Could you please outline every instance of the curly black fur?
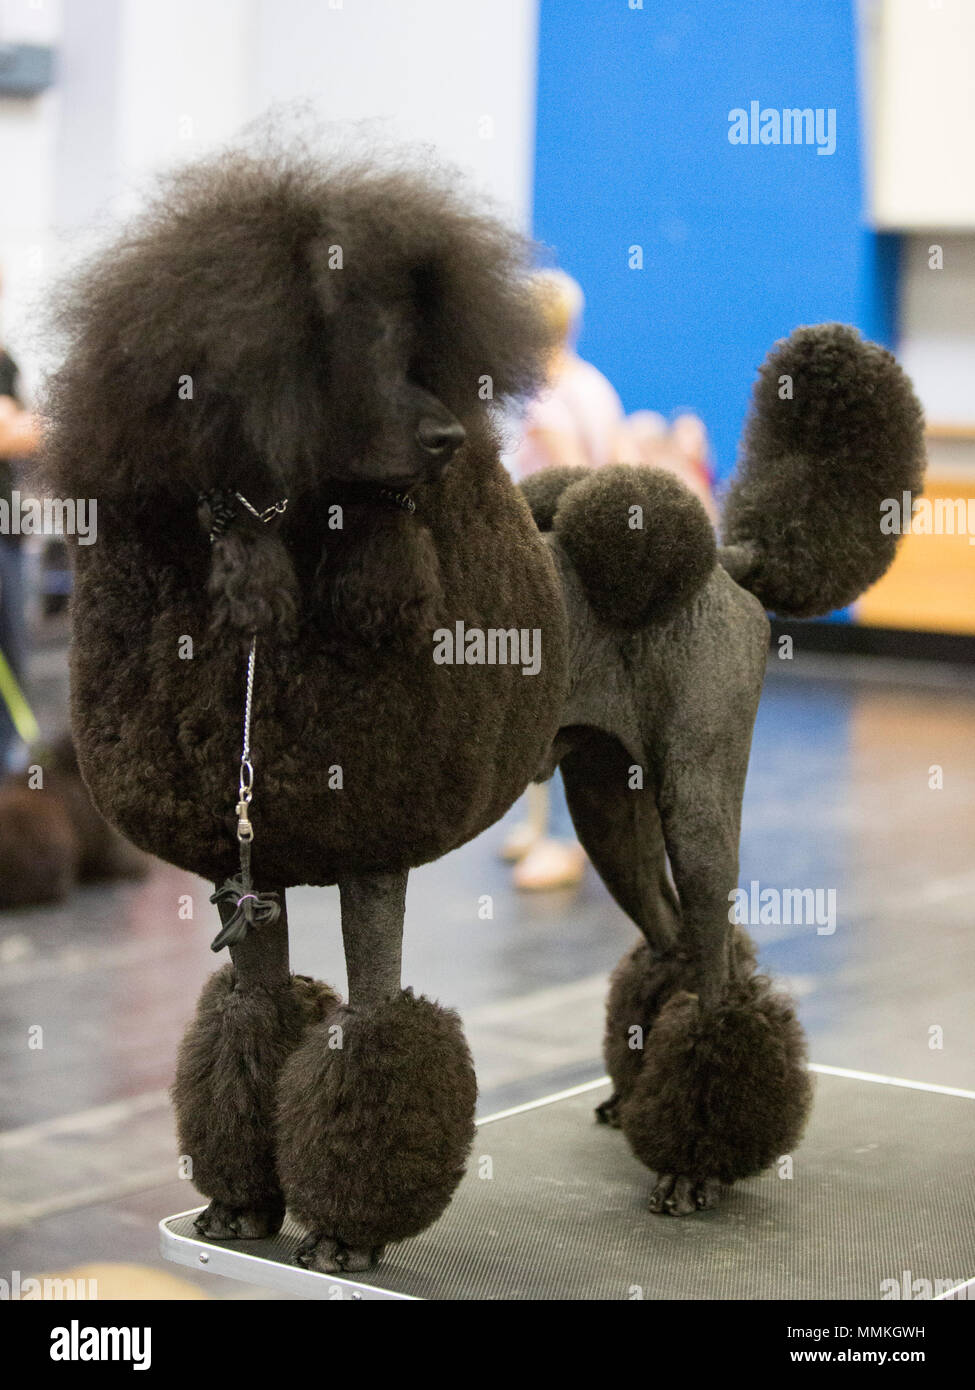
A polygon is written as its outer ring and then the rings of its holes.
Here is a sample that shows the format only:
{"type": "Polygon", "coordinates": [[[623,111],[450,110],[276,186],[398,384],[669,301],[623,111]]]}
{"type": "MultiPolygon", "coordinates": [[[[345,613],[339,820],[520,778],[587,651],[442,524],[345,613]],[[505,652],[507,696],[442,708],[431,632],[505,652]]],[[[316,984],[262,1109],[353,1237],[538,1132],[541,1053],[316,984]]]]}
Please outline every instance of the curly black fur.
{"type": "Polygon", "coordinates": [[[82,767],[99,809],[137,844],[211,881],[224,881],[236,868],[233,778],[243,691],[242,645],[260,633],[252,742],[262,778],[255,810],[254,881],[284,886],[418,865],[462,843],[496,820],[521,793],[555,735],[567,677],[565,616],[554,565],[500,459],[493,414],[499,402],[531,394],[542,382],[552,337],[530,275],[532,249],[521,237],[474,210],[451,172],[270,154],[230,153],[173,175],[147,213],[79,279],[59,310],[66,357],[50,391],[46,472],[57,496],[98,496],[98,543],[76,548],[71,713],[82,767]],[[350,484],[390,482],[417,466],[416,415],[429,408],[454,416],[468,436],[443,473],[426,475],[414,488],[415,514],[348,499],[350,484]],[[541,630],[542,670],[528,681],[514,664],[479,667],[435,665],[433,633],[461,620],[469,627],[541,630]],[[241,492],[259,512],[287,497],[285,514],[265,527],[238,505],[231,527],[212,544],[197,516],[200,496],[241,492]]]}
{"type": "Polygon", "coordinates": [[[214,538],[211,548],[211,564],[207,588],[211,606],[210,634],[217,640],[226,636],[248,640],[252,634],[273,633],[280,641],[294,638],[298,600],[297,583],[292,562],[279,536],[263,527],[261,523],[245,515],[225,534],[214,538]]]}
{"type": "Polygon", "coordinates": [[[636,628],[669,618],[699,591],[715,565],[716,545],[712,526],[699,500],[673,475],[661,469],[612,465],[597,469],[565,488],[558,499],[552,528],[579,574],[592,607],[603,622],[614,628],[636,628]]]}
{"type": "Polygon", "coordinates": [[[338,1008],[310,1032],[285,1066],[279,1083],[278,1168],[289,1209],[313,1233],[356,1249],[372,1250],[419,1233],[442,1213],[462,1176],[473,1135],[476,1082],[470,1055],[456,1014],[407,989],[394,999],[369,1008],[338,1008]],[[341,1047],[334,1046],[334,1027],[341,1028],[341,1047]]]}
{"type": "Polygon", "coordinates": [[[315,577],[315,591],[322,620],[322,636],[334,646],[336,658],[347,661],[361,653],[364,663],[371,663],[377,648],[388,642],[408,649],[416,632],[432,633],[445,603],[436,544],[429,527],[403,512],[389,509],[375,516],[364,514],[361,508],[349,514],[345,533],[327,548],[315,577]]]}
{"type": "MultiPolygon", "coordinates": [[[[252,812],[254,886],[344,883],[343,924],[367,999],[370,955],[354,937],[383,906],[368,880],[400,894],[377,934],[389,956],[376,970],[396,973],[405,871],[461,844],[498,819],[551,754],[561,726],[598,728],[651,774],[656,813],[602,815],[577,795],[613,889],[653,928],[665,842],[680,903],[681,943],[699,952],[699,973],[634,961],[617,983],[616,1017],[637,1011],[650,1027],[638,1076],[613,1053],[625,1086],[620,1121],[638,1155],[658,1170],[711,1184],[758,1170],[796,1140],[808,1098],[799,1025],[761,979],[734,980],[718,1006],[702,1016],[700,1000],[719,999],[728,891],[736,880],[740,801],[768,636],[759,603],[715,565],[715,542],[703,508],[669,474],[623,467],[532,481],[521,496],[501,466],[493,406],[539,388],[553,344],[522,239],[474,211],[451,173],[238,152],[180,171],[141,220],[81,278],[61,310],[66,359],[51,388],[46,471],[55,494],[98,497],[98,544],[75,548],[71,702],[81,767],[99,809],[136,843],[219,884],[238,869],[234,784],[243,709],[243,649],[258,634],[251,743],[258,780],[252,812]],[[541,669],[528,679],[517,664],[435,664],[434,632],[455,625],[541,632],[541,669]],[[227,518],[200,497],[241,493],[258,512],[289,501],[267,526],[239,503],[227,518]],[[453,457],[431,462],[430,423],[453,428],[453,457]],[[410,489],[411,512],[377,500],[410,489]],[[643,528],[628,526],[632,504],[643,507],[643,528]],[[350,884],[368,881],[354,911],[350,884]]],[[[261,1235],[280,1223],[285,1197],[310,1231],[309,1262],[335,1268],[420,1231],[444,1209],[462,1173],[473,1131],[475,1077],[457,1017],[407,991],[380,1005],[341,1008],[329,990],[294,978],[271,987],[257,958],[246,982],[231,969],[211,980],[181,1049],[174,1097],[196,1184],[213,1199],[205,1223],[210,1236],[261,1235]]],[[[894,545],[879,534],[879,500],[916,479],[920,413],[893,360],[846,328],[803,329],[765,364],[728,522],[735,572],[765,601],[797,613],[833,606],[874,578],[894,545]],[[794,375],[795,401],[777,400],[777,373],[794,375]]]]}
{"type": "MultiPolygon", "coordinates": [[[[663,1005],[678,991],[693,991],[698,965],[692,958],[678,951],[668,955],[654,956],[646,942],[640,942],[620,960],[611,976],[603,1048],[605,1062],[613,1085],[612,1103],[600,1109],[600,1118],[618,1125],[619,1107],[631,1092],[642,1068],[647,1041],[663,1005]]],[[[734,938],[735,974],[744,979],[755,970],[756,961],[753,944],[747,934],[739,930],[734,938]]]]}
{"type": "Polygon", "coordinates": [[[208,1235],[254,1237],[275,1233],[284,1217],[284,1203],[276,1175],[274,1133],[278,1074],[311,1025],[339,1002],[327,985],[296,975],[282,989],[238,989],[234,968],[229,965],[211,975],[200,996],[196,1015],[181,1042],[172,1092],[181,1153],[192,1160],[192,1183],[213,1202],[208,1218],[208,1235]]]}
{"type": "Polygon", "coordinates": [[[588,477],[592,471],[589,467],[567,465],[539,469],[522,480],[519,486],[529,505],[536,525],[541,533],[552,530],[560,498],[569,486],[588,477]]]}
{"type": "Polygon", "coordinates": [[[776,345],[761,367],[745,432],[740,465],[724,509],[724,538],[733,546],[744,546],[751,556],[734,576],[772,610],[784,616],[806,617],[820,615],[850,603],[883,574],[893,559],[898,537],[881,532],[882,501],[921,490],[924,466],[923,415],[910,382],[890,353],[841,323],[802,327],[776,345]],[[791,377],[793,399],[780,398],[781,378],[791,377]]]}
{"type": "Polygon", "coordinates": [[[619,1111],[621,1127],[635,1154],[654,1172],[666,1174],[683,1174],[694,1180],[717,1179],[726,1183],[757,1174],[798,1144],[811,1102],[812,1085],[805,1063],[805,1043],[791,1000],[772,992],[770,982],[761,975],[733,982],[719,1008],[703,1014],[697,996],[684,992],[673,995],[663,1006],[645,1043],[643,1065],[619,1111]]]}
{"type": "Polygon", "coordinates": [[[217,486],[241,491],[257,504],[313,491],[329,473],[354,473],[353,465],[378,447],[394,473],[410,445],[394,427],[407,374],[436,396],[466,425],[488,417],[491,400],[530,395],[541,385],[552,337],[527,276],[528,249],[517,235],[469,207],[452,171],[401,169],[280,153],[263,158],[236,151],[181,169],[166,180],[152,206],[113,248],[75,280],[58,316],[69,348],[49,401],[53,427],[46,466],[63,495],[135,498],[170,496],[182,485],[193,497],[217,486]]]}

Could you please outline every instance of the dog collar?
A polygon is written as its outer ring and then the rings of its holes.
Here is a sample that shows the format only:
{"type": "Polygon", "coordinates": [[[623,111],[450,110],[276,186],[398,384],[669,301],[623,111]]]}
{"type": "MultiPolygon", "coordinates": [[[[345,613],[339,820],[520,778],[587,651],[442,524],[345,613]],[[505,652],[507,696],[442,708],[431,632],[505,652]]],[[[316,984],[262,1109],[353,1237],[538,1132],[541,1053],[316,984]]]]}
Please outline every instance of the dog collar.
{"type": "Polygon", "coordinates": [[[260,511],[245,497],[239,492],[220,489],[214,489],[198,495],[198,514],[212,541],[225,534],[234,520],[239,504],[264,526],[274,521],[284,513],[288,505],[287,497],[260,511]]]}
{"type": "Polygon", "coordinates": [[[350,481],[336,484],[328,500],[336,500],[340,503],[344,502],[349,505],[366,504],[376,504],[396,508],[412,515],[416,509],[416,503],[408,489],[398,490],[388,486],[364,481],[350,481]]]}
{"type": "MultiPolygon", "coordinates": [[[[198,502],[203,512],[204,524],[212,539],[225,533],[233,521],[239,503],[254,517],[265,524],[277,519],[287,509],[288,499],[284,499],[260,511],[237,491],[215,489],[199,495],[198,502]]],[[[398,509],[410,515],[416,512],[416,503],[408,489],[399,490],[388,486],[362,481],[337,483],[330,493],[329,500],[350,505],[380,505],[398,509]]]]}

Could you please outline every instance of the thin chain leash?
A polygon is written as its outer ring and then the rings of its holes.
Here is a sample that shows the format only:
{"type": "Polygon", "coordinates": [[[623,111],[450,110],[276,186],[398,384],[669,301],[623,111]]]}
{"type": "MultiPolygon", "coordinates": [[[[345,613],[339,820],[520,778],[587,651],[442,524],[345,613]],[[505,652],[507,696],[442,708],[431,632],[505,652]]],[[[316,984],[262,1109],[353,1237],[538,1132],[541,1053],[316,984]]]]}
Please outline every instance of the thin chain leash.
{"type": "MultiPolygon", "coordinates": [[[[234,910],[210,946],[214,952],[242,941],[252,926],[275,922],[280,914],[280,902],[275,892],[258,893],[254,891],[251,875],[251,857],[254,832],[250,811],[254,796],[255,775],[251,747],[251,734],[258,634],[252,633],[246,668],[242,750],[239,764],[237,813],[237,836],[240,860],[240,874],[225,881],[210,898],[215,905],[233,903],[234,910]]],[[[288,504],[287,498],[259,512],[241,493],[233,493],[238,501],[259,521],[266,524],[283,514],[288,504]]],[[[211,542],[226,530],[233,516],[225,508],[210,534],[211,542]]]]}
{"type": "Polygon", "coordinates": [[[283,515],[288,505],[288,498],[273,504],[262,511],[258,511],[241,493],[235,491],[234,495],[250,514],[262,523],[266,524],[274,520],[276,516],[283,515]]]}
{"type": "Polygon", "coordinates": [[[250,738],[257,639],[256,633],[252,635],[247,664],[242,752],[240,762],[237,811],[238,819],[237,839],[240,843],[249,843],[253,841],[253,828],[248,815],[249,806],[253,799],[254,769],[251,759],[250,738]]]}

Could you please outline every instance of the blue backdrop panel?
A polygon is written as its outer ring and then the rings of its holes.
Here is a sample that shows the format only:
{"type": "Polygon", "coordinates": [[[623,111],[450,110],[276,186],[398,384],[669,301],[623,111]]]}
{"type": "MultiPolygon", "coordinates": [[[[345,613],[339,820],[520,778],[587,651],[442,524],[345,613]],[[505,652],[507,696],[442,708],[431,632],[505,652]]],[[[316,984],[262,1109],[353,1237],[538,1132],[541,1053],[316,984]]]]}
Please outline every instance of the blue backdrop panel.
{"type": "Polygon", "coordinates": [[[535,196],[535,235],[552,247],[559,263],[582,282],[588,306],[580,350],[613,380],[627,409],[698,410],[711,430],[719,476],[730,473],[754,371],[772,343],[800,323],[844,319],[887,343],[892,339],[897,243],[865,229],[853,0],[754,0],[747,4],[710,0],[644,0],[644,9],[631,9],[627,0],[541,0],[535,196]],[[833,108],[836,113],[836,153],[821,156],[814,145],[733,145],[728,140],[729,112],[754,101],[764,108],[833,108]],[[629,247],[642,246],[643,270],[628,268],[629,247]]]}

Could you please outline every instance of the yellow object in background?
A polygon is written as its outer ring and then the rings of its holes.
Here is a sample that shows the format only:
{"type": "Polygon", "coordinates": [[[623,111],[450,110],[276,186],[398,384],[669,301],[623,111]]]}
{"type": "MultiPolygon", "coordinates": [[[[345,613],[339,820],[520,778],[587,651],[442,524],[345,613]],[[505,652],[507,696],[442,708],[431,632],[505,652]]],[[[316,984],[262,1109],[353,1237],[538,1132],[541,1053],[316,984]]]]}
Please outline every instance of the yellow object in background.
{"type": "MultiPolygon", "coordinates": [[[[925,534],[913,531],[904,537],[890,571],[860,599],[854,610],[857,622],[865,625],[921,631],[975,634],[975,529],[953,534],[925,534]]],[[[954,430],[944,427],[930,430],[932,464],[923,495],[932,505],[943,502],[943,510],[963,511],[959,503],[963,503],[969,516],[975,516],[975,466],[939,469],[939,458],[948,463],[950,454],[975,455],[975,430],[954,430]]]]}
{"type": "Polygon", "coordinates": [[[164,1271],[141,1265],[121,1263],[90,1263],[62,1271],[35,1276],[37,1280],[52,1287],[62,1287],[69,1283],[88,1300],[94,1302],[126,1300],[153,1301],[206,1301],[210,1296],[193,1284],[164,1271]]]}
{"type": "Polygon", "coordinates": [[[4,654],[0,651],[0,697],[8,711],[12,722],[20,738],[28,745],[38,742],[40,736],[40,732],[36,719],[4,654]]]}

